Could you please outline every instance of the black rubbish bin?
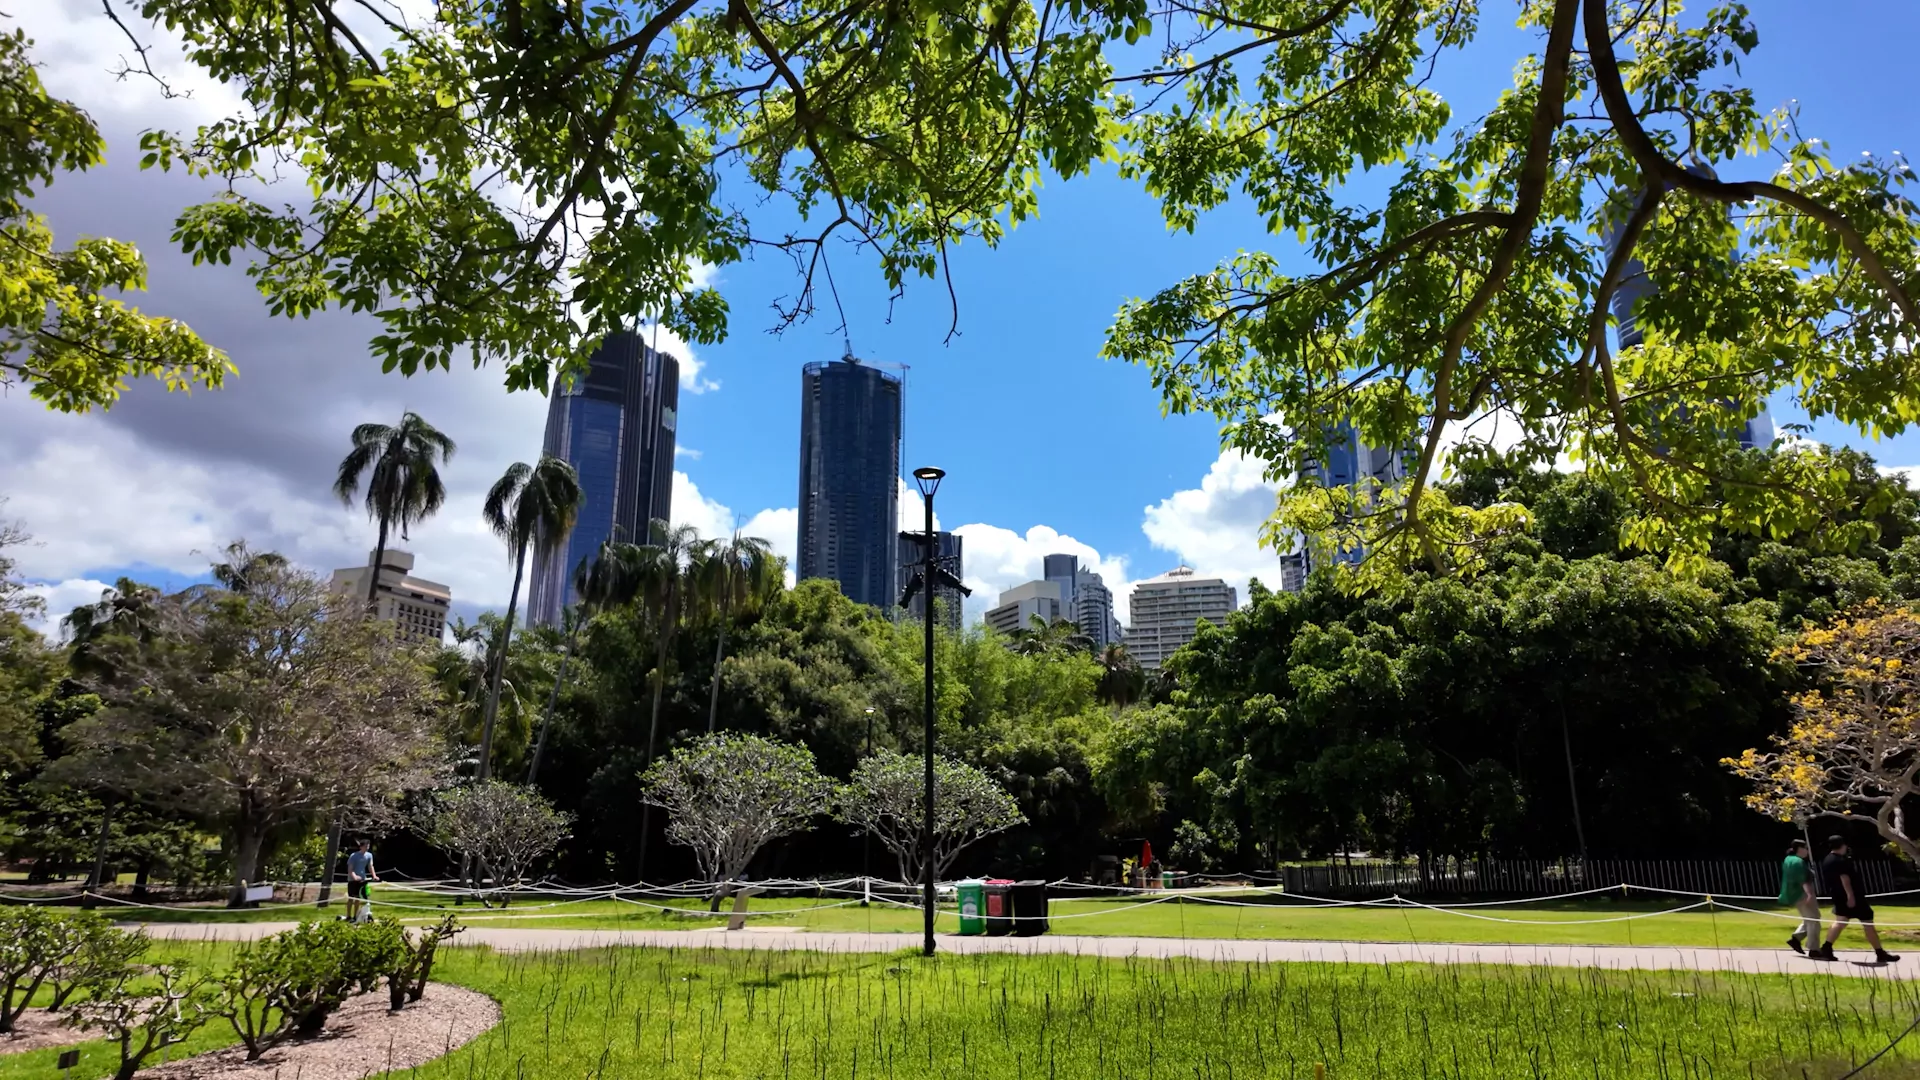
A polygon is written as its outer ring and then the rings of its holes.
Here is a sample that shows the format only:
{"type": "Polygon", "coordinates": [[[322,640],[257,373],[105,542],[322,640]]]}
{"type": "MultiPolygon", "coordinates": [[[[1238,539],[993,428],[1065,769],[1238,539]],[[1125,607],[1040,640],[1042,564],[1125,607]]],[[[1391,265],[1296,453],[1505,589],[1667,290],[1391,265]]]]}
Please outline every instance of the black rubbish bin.
{"type": "Polygon", "coordinates": [[[1015,882],[1005,879],[987,879],[985,885],[985,901],[986,933],[990,936],[1004,936],[1013,932],[1014,923],[1010,891],[1015,882]]]}
{"type": "Polygon", "coordinates": [[[1048,932],[1048,895],[1046,882],[1041,880],[1016,881],[1010,889],[1014,922],[1014,933],[1019,936],[1035,936],[1048,932]]]}

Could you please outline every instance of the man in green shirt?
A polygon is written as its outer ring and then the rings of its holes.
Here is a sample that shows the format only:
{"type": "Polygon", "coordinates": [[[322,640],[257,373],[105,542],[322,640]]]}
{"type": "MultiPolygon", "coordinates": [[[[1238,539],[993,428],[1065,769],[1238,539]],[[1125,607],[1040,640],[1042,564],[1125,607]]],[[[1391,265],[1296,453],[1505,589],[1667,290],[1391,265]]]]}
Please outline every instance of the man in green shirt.
{"type": "Polygon", "coordinates": [[[1817,948],[1820,939],[1821,915],[1812,873],[1808,860],[1809,849],[1805,841],[1797,840],[1791,844],[1783,862],[1782,879],[1778,900],[1780,904],[1793,906],[1802,917],[1801,927],[1789,937],[1788,944],[1793,950],[1804,955],[1807,951],[1803,943],[1810,938],[1817,948]]]}

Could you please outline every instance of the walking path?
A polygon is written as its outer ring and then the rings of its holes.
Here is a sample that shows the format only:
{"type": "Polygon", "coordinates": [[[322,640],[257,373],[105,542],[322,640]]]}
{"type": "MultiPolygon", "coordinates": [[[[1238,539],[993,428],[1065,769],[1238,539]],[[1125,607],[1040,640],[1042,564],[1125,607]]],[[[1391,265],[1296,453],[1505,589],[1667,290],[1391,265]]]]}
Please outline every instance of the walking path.
{"type": "MultiPolygon", "coordinates": [[[[1069,954],[1111,957],[1177,957],[1240,962],[1425,963],[1808,974],[1920,979],[1920,956],[1887,966],[1872,964],[1864,951],[1844,952],[1839,963],[1814,962],[1785,950],[1484,944],[1352,942],[1048,935],[1036,937],[962,937],[940,934],[938,948],[953,953],[1069,954]]],[[[921,936],[907,933],[805,932],[792,929],[728,931],[584,930],[470,927],[454,942],[506,951],[561,951],[616,946],[800,950],[840,953],[887,953],[919,948],[921,936]]],[[[144,928],[155,938],[190,940],[249,940],[293,927],[292,923],[149,924],[144,928]]]]}

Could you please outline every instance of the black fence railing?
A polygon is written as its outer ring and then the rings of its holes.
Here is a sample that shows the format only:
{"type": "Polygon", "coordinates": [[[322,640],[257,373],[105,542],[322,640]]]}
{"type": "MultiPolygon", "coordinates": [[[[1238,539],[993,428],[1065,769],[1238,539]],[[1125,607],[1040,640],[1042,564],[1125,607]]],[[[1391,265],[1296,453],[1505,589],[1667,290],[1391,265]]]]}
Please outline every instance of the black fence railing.
{"type": "MultiPolygon", "coordinates": [[[[1528,897],[1561,895],[1628,885],[1675,892],[1729,896],[1770,896],[1777,892],[1780,880],[1779,860],[1632,860],[1618,859],[1568,860],[1482,860],[1438,859],[1398,864],[1373,860],[1283,867],[1274,875],[1287,893],[1348,898],[1421,897],[1528,897]]],[[[1857,865],[1867,893],[1885,893],[1902,886],[1904,867],[1887,860],[1857,860],[1857,865]]]]}

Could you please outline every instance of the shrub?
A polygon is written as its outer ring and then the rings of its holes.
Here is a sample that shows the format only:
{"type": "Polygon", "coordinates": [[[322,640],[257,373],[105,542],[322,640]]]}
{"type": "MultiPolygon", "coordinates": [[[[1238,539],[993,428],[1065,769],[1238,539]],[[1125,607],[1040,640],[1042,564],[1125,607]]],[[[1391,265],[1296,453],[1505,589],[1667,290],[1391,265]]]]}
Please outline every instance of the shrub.
{"type": "Polygon", "coordinates": [[[61,1009],[76,991],[107,983],[129,968],[148,949],[150,942],[145,932],[127,932],[117,929],[98,913],[80,912],[63,915],[58,933],[60,954],[49,971],[46,981],[52,992],[48,1010],[61,1009]]]}
{"type": "Polygon", "coordinates": [[[137,968],[129,961],[110,973],[102,969],[87,984],[87,998],[75,1004],[67,1022],[80,1029],[103,1031],[118,1044],[121,1058],[113,1080],[130,1080],[154,1052],[183,1042],[209,1019],[209,978],[182,965],[162,965],[155,968],[149,978],[141,978],[137,968]]]}
{"type": "Polygon", "coordinates": [[[240,948],[231,967],[220,980],[221,996],[215,1013],[228,1019],[253,1060],[289,1037],[318,1035],[328,1018],[353,992],[370,990],[378,979],[406,966],[407,938],[395,920],[380,919],[362,925],[333,921],[315,921],[240,948]]]}
{"type": "Polygon", "coordinates": [[[446,915],[438,926],[423,930],[417,938],[409,938],[400,965],[388,973],[390,1008],[396,1012],[407,1003],[420,1000],[424,994],[439,945],[463,930],[452,915],[446,915]]]}
{"type": "Polygon", "coordinates": [[[43,985],[58,972],[61,964],[77,950],[85,917],[77,914],[62,913],[38,906],[0,907],[0,1033],[11,1032],[14,1024],[43,985]]]}

